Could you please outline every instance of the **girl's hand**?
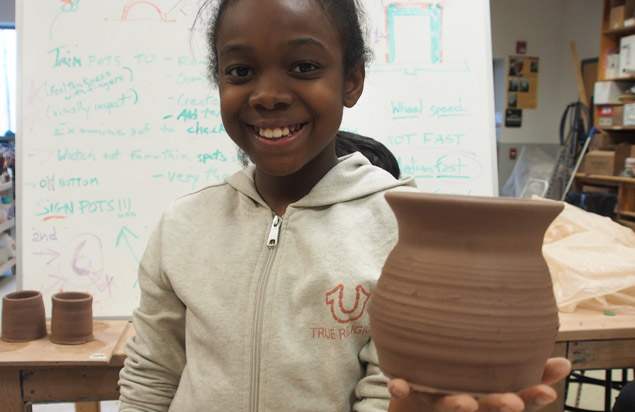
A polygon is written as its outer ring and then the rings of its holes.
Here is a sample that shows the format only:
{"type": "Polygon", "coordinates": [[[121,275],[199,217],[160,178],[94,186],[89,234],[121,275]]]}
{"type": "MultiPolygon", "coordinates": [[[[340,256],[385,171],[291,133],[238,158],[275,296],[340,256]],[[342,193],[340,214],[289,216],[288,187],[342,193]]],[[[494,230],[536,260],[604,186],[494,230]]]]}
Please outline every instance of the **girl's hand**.
{"type": "Polygon", "coordinates": [[[477,399],[468,394],[454,395],[438,395],[412,391],[408,382],[402,379],[392,379],[388,384],[388,388],[391,394],[389,412],[480,412],[484,411],[515,412],[533,412],[554,401],[557,396],[556,392],[550,385],[554,384],[567,376],[571,369],[571,364],[566,358],[550,358],[546,364],[541,384],[523,390],[517,393],[490,394],[477,399]]]}

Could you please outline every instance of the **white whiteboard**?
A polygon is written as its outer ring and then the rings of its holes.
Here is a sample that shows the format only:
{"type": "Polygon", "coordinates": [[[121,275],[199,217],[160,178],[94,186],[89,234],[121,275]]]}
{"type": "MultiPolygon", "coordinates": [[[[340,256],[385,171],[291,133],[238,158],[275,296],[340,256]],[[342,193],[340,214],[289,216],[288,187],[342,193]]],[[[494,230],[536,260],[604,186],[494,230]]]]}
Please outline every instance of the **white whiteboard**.
{"type": "MultiPolygon", "coordinates": [[[[60,290],[81,290],[93,293],[95,317],[129,317],[140,299],[135,273],[147,239],[166,204],[182,194],[216,183],[239,169],[234,143],[225,135],[220,116],[217,92],[207,84],[203,25],[193,22],[199,2],[170,0],[139,1],[119,0],[17,0],[17,20],[19,56],[19,127],[17,135],[17,205],[18,275],[20,288],[42,290],[48,306],[52,294],[60,290]]],[[[366,0],[366,26],[375,61],[368,67],[364,94],[356,107],[345,112],[343,129],[370,136],[384,143],[398,157],[403,174],[414,175],[423,191],[494,196],[497,189],[489,7],[487,0],[450,0],[437,2],[366,0]]]]}

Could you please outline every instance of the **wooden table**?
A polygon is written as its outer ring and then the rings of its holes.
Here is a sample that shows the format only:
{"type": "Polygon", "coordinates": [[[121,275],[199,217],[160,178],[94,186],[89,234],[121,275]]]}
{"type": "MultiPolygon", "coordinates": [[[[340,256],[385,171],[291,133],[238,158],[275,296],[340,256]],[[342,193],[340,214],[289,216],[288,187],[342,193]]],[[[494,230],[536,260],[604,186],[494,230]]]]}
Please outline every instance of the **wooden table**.
{"type": "MultiPolygon", "coordinates": [[[[80,402],[118,399],[118,374],[125,358],[123,347],[128,338],[134,334],[134,328],[126,321],[104,321],[95,323],[95,335],[98,341],[90,344],[73,346],[51,344],[48,338],[28,343],[12,344],[0,341],[0,404],[3,412],[23,412],[25,404],[43,402],[80,402]]],[[[571,360],[574,370],[635,367],[635,315],[624,315],[608,316],[601,313],[560,313],[561,326],[553,356],[563,356],[571,360]]],[[[562,412],[564,403],[564,381],[555,386],[561,395],[557,402],[541,410],[541,412],[562,412]]],[[[97,405],[91,408],[91,404],[84,404],[79,410],[99,410],[97,405]]]]}
{"type": "MultiPolygon", "coordinates": [[[[572,313],[560,313],[560,328],[553,356],[567,357],[571,362],[574,370],[635,368],[635,315],[622,315],[608,316],[602,313],[581,311],[572,313]]],[[[563,412],[565,382],[563,381],[555,386],[558,391],[559,397],[557,401],[539,412],[563,412]]]]}
{"type": "Polygon", "coordinates": [[[51,343],[48,336],[40,340],[21,343],[8,343],[0,340],[0,411],[5,412],[25,412],[25,406],[31,403],[62,402],[76,402],[76,411],[99,411],[98,401],[118,399],[118,375],[125,358],[123,347],[128,337],[135,333],[130,322],[123,320],[118,321],[95,321],[93,328],[94,340],[83,345],[58,345],[51,343]]]}

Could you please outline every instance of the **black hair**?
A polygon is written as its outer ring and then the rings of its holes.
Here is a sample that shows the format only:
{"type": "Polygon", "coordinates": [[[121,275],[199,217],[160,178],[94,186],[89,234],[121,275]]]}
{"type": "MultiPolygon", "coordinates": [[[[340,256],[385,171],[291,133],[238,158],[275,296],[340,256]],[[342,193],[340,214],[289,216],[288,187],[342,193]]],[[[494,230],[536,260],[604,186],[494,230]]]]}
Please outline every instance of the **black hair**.
{"type": "MultiPolygon", "coordinates": [[[[318,2],[339,32],[343,48],[343,65],[346,74],[353,69],[365,64],[369,61],[371,53],[365,41],[362,29],[362,11],[360,0],[313,0],[318,2]]],[[[199,11],[198,16],[202,16],[202,10],[211,3],[215,2],[215,9],[208,25],[207,32],[207,42],[209,53],[208,75],[216,85],[218,81],[218,55],[216,45],[221,20],[231,0],[208,0],[199,11]]]]}
{"type": "Polygon", "coordinates": [[[369,137],[364,136],[349,132],[339,131],[336,136],[336,155],[340,157],[357,151],[364,155],[372,164],[381,168],[387,171],[397,179],[400,177],[400,168],[396,159],[387,147],[380,142],[369,137]]]}

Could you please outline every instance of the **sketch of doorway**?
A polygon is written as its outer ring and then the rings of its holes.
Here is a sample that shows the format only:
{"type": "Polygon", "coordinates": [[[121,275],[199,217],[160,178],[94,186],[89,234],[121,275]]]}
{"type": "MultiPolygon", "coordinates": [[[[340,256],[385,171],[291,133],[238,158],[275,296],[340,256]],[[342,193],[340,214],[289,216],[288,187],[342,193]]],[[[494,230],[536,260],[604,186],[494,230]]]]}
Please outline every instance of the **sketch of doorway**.
{"type": "Polygon", "coordinates": [[[388,53],[387,57],[388,63],[441,63],[442,57],[441,39],[442,29],[441,21],[442,9],[439,4],[419,3],[394,3],[387,6],[386,11],[386,18],[388,38],[388,53]]]}

